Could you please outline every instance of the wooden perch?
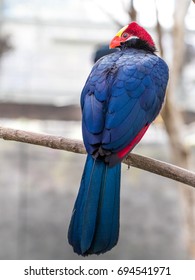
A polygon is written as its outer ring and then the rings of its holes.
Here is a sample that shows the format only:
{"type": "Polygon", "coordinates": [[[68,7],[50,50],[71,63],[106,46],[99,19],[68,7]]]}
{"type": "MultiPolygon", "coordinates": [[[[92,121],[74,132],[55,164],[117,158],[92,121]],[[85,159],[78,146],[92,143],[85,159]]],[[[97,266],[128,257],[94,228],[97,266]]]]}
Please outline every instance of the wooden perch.
{"type": "MultiPolygon", "coordinates": [[[[42,146],[47,147],[54,149],[58,149],[81,154],[85,154],[86,152],[85,148],[81,141],[68,139],[63,137],[37,133],[20,130],[13,129],[0,127],[0,138],[7,140],[15,141],[20,142],[42,146]]],[[[180,182],[195,187],[195,173],[168,163],[157,160],[139,155],[130,153],[127,157],[123,162],[129,166],[131,166],[151,172],[174,180],[180,182]]]]}

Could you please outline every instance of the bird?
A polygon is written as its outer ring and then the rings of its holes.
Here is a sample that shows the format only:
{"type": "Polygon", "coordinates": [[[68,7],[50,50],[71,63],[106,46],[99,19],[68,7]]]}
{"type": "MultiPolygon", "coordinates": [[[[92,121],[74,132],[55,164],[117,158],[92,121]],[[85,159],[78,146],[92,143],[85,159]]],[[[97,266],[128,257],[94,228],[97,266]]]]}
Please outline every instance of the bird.
{"type": "Polygon", "coordinates": [[[120,218],[120,192],[121,162],[132,150],[139,142],[160,111],[164,102],[167,84],[169,77],[169,70],[165,61],[156,54],[157,50],[154,42],[150,34],[141,26],[136,22],[132,22],[118,31],[110,43],[110,48],[119,50],[103,57],[94,64],[81,93],[80,99],[82,114],[82,129],[83,141],[87,152],[87,156],[78,194],[73,209],[70,223],[68,231],[68,240],[75,253],[82,256],[86,256],[94,254],[99,255],[111,250],[117,243],[119,238],[120,218]]]}

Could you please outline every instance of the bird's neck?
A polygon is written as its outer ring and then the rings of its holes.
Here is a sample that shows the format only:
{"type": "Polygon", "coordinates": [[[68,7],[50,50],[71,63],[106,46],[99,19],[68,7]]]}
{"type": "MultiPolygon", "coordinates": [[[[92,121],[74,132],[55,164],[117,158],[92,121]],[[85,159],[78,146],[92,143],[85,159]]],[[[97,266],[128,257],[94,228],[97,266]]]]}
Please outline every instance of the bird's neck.
{"type": "Polygon", "coordinates": [[[144,50],[148,52],[150,52],[154,54],[156,51],[156,47],[154,46],[149,45],[148,42],[137,38],[133,38],[121,44],[121,50],[123,50],[131,48],[139,49],[144,50]]]}

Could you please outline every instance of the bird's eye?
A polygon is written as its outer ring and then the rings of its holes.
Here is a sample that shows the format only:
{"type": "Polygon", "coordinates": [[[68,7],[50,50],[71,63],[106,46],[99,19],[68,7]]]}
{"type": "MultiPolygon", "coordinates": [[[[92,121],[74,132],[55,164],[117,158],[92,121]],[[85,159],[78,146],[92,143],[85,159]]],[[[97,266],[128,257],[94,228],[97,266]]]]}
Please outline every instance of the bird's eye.
{"type": "Polygon", "coordinates": [[[129,36],[130,35],[126,32],[125,31],[122,35],[123,38],[128,38],[129,36]]]}

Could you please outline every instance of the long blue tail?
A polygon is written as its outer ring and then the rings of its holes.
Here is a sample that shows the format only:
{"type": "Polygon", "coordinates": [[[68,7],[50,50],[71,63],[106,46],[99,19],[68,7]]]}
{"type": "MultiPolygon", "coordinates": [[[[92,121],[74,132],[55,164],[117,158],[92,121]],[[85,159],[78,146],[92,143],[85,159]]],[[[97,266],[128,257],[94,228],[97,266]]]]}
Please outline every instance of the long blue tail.
{"type": "Polygon", "coordinates": [[[120,163],[113,167],[110,167],[102,161],[93,159],[89,154],[87,157],[79,191],[74,207],[68,233],[68,239],[74,250],[77,254],[85,256],[89,254],[98,254],[106,252],[116,245],[118,240],[119,230],[120,193],[120,181],[121,165],[120,163]]]}

